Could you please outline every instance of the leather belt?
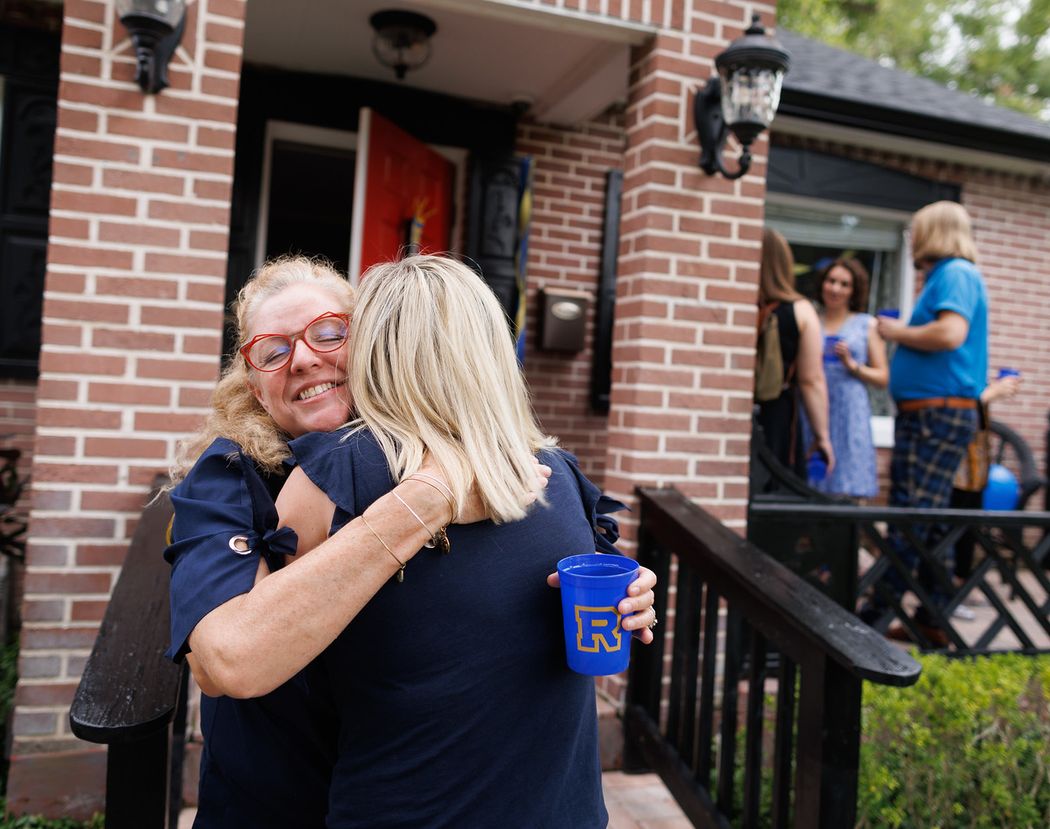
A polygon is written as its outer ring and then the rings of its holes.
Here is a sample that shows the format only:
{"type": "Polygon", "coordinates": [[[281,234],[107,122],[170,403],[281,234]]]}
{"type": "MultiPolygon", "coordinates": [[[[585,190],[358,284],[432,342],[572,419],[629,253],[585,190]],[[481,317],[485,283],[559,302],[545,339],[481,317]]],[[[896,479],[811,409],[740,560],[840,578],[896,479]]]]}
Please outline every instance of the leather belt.
{"type": "Polygon", "coordinates": [[[897,410],[903,412],[911,412],[925,409],[936,408],[977,409],[977,402],[974,398],[954,397],[937,397],[939,398],[915,399],[897,401],[896,406],[897,410]]]}

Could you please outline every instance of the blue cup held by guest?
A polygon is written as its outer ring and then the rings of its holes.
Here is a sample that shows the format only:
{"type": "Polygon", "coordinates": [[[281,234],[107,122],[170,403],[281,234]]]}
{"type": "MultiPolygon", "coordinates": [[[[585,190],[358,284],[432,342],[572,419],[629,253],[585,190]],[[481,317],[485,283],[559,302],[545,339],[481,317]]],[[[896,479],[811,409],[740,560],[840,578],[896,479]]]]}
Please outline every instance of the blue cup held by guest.
{"type": "Polygon", "coordinates": [[[986,510],[1012,510],[1016,508],[1019,500],[1020,490],[1017,479],[1010,470],[999,464],[993,464],[989,467],[987,484],[982,494],[982,508],[986,510]]]}
{"type": "Polygon", "coordinates": [[[1009,377],[1019,377],[1021,373],[1019,370],[1009,367],[1003,367],[999,369],[998,376],[999,380],[1009,377]]]}
{"type": "Polygon", "coordinates": [[[877,316],[895,319],[900,319],[900,310],[896,308],[884,308],[877,311],[877,316]]]}
{"type": "Polygon", "coordinates": [[[838,362],[839,358],[835,351],[836,344],[842,340],[842,336],[832,335],[826,335],[824,338],[824,346],[823,359],[825,363],[831,363],[838,362]]]}
{"type": "Polygon", "coordinates": [[[815,452],[807,459],[807,477],[810,482],[819,482],[825,480],[827,473],[827,462],[824,457],[820,452],[815,452]]]}
{"type": "Polygon", "coordinates": [[[578,673],[595,676],[616,674],[626,670],[630,658],[631,633],[623,630],[618,605],[627,595],[627,588],[638,576],[639,563],[624,556],[592,553],[567,557],[558,562],[557,569],[560,578],[564,634],[569,668],[578,673]]]}

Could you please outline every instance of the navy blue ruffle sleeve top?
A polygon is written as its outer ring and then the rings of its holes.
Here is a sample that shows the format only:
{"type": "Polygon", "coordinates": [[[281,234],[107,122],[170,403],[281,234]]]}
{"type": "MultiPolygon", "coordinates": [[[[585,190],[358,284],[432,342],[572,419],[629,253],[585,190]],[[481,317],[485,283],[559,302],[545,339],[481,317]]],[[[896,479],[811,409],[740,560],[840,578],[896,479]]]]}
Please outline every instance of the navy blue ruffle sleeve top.
{"type": "MultiPolygon", "coordinates": [[[[204,738],[195,829],[322,829],[325,825],[329,784],[335,755],[336,727],[330,694],[325,687],[325,675],[313,664],[268,695],[251,699],[201,696],[201,727],[204,738]]],[[[174,511],[170,545],[164,554],[171,567],[171,645],[166,655],[179,662],[189,650],[189,634],[208,612],[252,588],[261,556],[265,556],[272,570],[280,567],[285,553],[295,554],[296,540],[293,530],[276,530],[277,513],[273,502],[286,476],[262,474],[231,440],[215,440],[171,494],[174,511]]]]}

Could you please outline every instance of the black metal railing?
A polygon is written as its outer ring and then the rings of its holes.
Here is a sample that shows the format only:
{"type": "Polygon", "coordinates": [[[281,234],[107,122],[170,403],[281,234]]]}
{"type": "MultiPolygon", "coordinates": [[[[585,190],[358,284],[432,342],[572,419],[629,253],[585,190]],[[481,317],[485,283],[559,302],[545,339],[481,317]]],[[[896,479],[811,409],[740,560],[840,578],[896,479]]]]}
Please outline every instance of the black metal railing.
{"type": "Polygon", "coordinates": [[[924,650],[946,649],[928,640],[896,593],[888,589],[884,578],[891,569],[898,573],[902,582],[927,609],[933,623],[948,635],[948,651],[961,656],[1001,651],[1042,652],[1050,649],[1050,584],[1045,567],[1050,552],[1050,512],[1040,512],[862,507],[849,505],[763,502],[756,499],[749,506],[749,533],[766,539],[779,538],[779,544],[762,547],[790,565],[804,560],[802,553],[793,554],[793,547],[806,552],[808,568],[800,572],[814,582],[817,573],[811,566],[821,560],[836,570],[856,572],[858,542],[879,556],[864,574],[847,582],[847,608],[872,595],[887,611],[873,624],[882,631],[896,619],[924,650]],[[962,632],[952,611],[977,591],[991,608],[983,630],[962,632]],[[969,533],[983,554],[964,582],[955,582],[951,551],[964,535],[969,533]],[[915,570],[901,561],[886,535],[892,525],[910,541],[929,577],[920,582],[915,570]],[[932,601],[928,590],[934,583],[948,599],[946,603],[932,601]],[[938,524],[945,528],[930,544],[927,529],[938,524]],[[995,642],[1005,628],[1013,633],[1014,642],[995,642]],[[840,537],[856,539],[852,544],[834,543],[840,537]]]}
{"type": "Polygon", "coordinates": [[[665,606],[673,596],[674,618],[672,628],[657,627],[654,645],[635,652],[629,675],[625,725],[625,770],[656,769],[689,818],[698,826],[751,829],[758,826],[839,829],[855,824],[862,681],[899,686],[914,684],[921,670],[914,660],[834,602],[673,489],[640,489],[639,561],[659,574],[657,605],[665,606]]]}
{"type": "Polygon", "coordinates": [[[90,742],[107,744],[106,829],[165,829],[176,826],[181,805],[181,784],[186,718],[186,686],[188,672],[162,656],[169,642],[169,567],[163,558],[166,530],[173,510],[166,494],[148,503],[138,524],[95,643],[74,698],[69,715],[73,734],[90,742]]]}

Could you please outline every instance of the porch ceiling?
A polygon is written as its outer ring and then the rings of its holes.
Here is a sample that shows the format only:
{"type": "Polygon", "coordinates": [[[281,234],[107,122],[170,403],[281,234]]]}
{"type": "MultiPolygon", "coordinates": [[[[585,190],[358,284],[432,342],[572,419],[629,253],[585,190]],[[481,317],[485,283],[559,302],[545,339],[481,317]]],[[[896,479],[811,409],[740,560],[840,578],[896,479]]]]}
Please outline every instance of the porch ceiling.
{"type": "Polygon", "coordinates": [[[410,72],[402,83],[421,89],[502,105],[523,101],[531,103],[532,116],[543,123],[574,124],[587,120],[626,98],[630,45],[643,42],[652,33],[646,28],[570,14],[529,9],[504,0],[415,0],[411,3],[381,0],[300,0],[292,12],[285,0],[252,0],[247,7],[244,56],[247,62],[292,70],[351,76],[395,83],[394,71],[379,64],[372,51],[369,18],[376,11],[393,8],[417,11],[430,16],[437,23],[430,60],[420,69],[410,72]]]}

